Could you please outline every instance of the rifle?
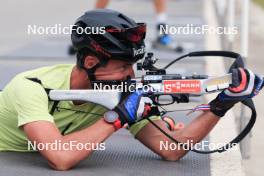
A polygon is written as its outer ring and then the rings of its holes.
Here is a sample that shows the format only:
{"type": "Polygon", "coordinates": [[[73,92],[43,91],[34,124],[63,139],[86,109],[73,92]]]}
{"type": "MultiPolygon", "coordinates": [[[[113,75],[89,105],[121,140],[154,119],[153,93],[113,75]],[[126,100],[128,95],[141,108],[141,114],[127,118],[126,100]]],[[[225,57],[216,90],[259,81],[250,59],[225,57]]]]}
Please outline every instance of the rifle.
{"type": "MultiPolygon", "coordinates": [[[[231,58],[235,60],[229,70],[240,67],[244,68],[244,63],[241,56],[237,53],[228,51],[200,51],[196,52],[192,52],[184,55],[174,60],[163,68],[156,68],[154,65],[158,59],[153,58],[153,53],[148,53],[142,62],[137,64],[137,69],[146,72],[140,79],[131,79],[130,85],[135,85],[136,88],[141,88],[145,86],[151,87],[151,94],[147,91],[143,94],[152,100],[154,104],[161,107],[175,103],[188,103],[190,97],[195,97],[223,90],[229,87],[233,82],[231,73],[217,77],[210,77],[207,75],[201,75],[183,76],[179,74],[166,74],[166,69],[178,61],[188,57],[215,56],[219,56],[231,58]],[[170,101],[163,104],[164,97],[170,101]]],[[[121,92],[119,89],[103,90],[96,90],[92,89],[90,90],[51,90],[49,94],[50,99],[55,100],[79,100],[99,104],[107,108],[112,109],[118,104],[121,97],[121,92]]],[[[218,152],[220,153],[225,151],[241,141],[250,131],[253,127],[257,116],[254,104],[252,99],[247,99],[241,102],[251,109],[252,115],[248,123],[238,136],[224,146],[214,150],[204,151],[192,149],[196,153],[206,154],[218,152]]],[[[175,139],[160,128],[148,118],[147,119],[166,136],[176,143],[181,143],[175,139]]],[[[116,84],[121,84],[117,81],[112,81],[116,84]]]]}

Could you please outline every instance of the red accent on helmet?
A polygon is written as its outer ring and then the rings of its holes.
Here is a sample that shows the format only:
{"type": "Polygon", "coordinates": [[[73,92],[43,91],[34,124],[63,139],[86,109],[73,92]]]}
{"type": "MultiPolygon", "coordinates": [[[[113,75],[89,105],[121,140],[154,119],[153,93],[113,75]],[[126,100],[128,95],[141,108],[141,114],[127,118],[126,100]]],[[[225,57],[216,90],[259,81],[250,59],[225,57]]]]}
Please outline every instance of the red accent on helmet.
{"type": "Polygon", "coordinates": [[[95,51],[103,55],[109,57],[107,58],[111,58],[111,54],[110,54],[103,49],[97,42],[93,41],[92,40],[90,44],[95,50],[95,51]]]}
{"type": "Polygon", "coordinates": [[[142,41],[145,37],[146,33],[146,25],[145,23],[141,23],[138,27],[128,29],[127,32],[127,39],[132,42],[138,42],[142,41]]]}
{"type": "Polygon", "coordinates": [[[110,28],[106,29],[107,32],[112,33],[120,33],[120,36],[124,39],[128,41],[137,43],[143,40],[144,38],[145,40],[146,32],[146,24],[144,23],[138,23],[137,22],[138,26],[132,28],[122,29],[110,28]]]}

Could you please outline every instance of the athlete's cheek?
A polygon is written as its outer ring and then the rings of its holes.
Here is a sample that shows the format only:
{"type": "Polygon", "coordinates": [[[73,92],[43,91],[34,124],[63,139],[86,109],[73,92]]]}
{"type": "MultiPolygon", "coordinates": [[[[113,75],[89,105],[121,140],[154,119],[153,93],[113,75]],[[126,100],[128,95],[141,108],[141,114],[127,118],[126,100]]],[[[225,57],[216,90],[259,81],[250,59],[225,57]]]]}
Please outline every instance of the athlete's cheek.
{"type": "Polygon", "coordinates": [[[128,74],[127,75],[126,71],[121,71],[123,72],[115,72],[111,74],[105,76],[105,78],[107,78],[109,80],[125,80],[127,78],[128,74]]]}
{"type": "Polygon", "coordinates": [[[102,76],[98,76],[97,79],[100,80],[123,80],[123,76],[124,77],[122,74],[118,73],[112,73],[114,74],[110,74],[102,76]]]}
{"type": "Polygon", "coordinates": [[[135,76],[135,74],[132,66],[127,65],[123,67],[122,71],[120,70],[121,71],[117,73],[112,75],[114,77],[116,77],[116,79],[121,80],[126,80],[128,76],[129,77],[134,78],[135,76]]]}
{"type": "Polygon", "coordinates": [[[120,67],[117,69],[112,70],[107,72],[102,73],[98,73],[97,75],[97,79],[100,80],[126,80],[128,76],[129,77],[134,78],[135,76],[135,74],[132,66],[130,65],[126,65],[122,67],[120,67]]]}

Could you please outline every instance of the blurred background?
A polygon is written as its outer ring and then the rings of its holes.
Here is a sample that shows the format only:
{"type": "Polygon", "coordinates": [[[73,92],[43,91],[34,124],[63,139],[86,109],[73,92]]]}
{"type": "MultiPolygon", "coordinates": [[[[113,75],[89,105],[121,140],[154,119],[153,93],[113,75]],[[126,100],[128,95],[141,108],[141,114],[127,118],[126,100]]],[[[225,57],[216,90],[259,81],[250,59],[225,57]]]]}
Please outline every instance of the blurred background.
{"type": "MultiPolygon", "coordinates": [[[[208,12],[206,6],[210,3],[214,17],[213,20],[218,26],[237,27],[239,33],[235,35],[219,35],[219,47],[213,49],[217,50],[220,49],[234,51],[242,54],[245,59],[247,67],[260,74],[264,75],[264,61],[263,57],[264,43],[264,0],[167,0],[165,7],[165,20],[157,11],[152,0],[111,0],[106,7],[112,9],[118,10],[133,18],[139,22],[146,22],[148,26],[146,42],[148,51],[153,51],[158,59],[159,57],[158,66],[164,65],[173,59],[185,53],[208,49],[206,41],[211,39],[206,34],[170,35],[174,49],[170,50],[153,46],[159,36],[156,28],[158,23],[163,22],[172,26],[185,26],[192,23],[194,27],[209,24],[207,19],[213,17],[208,12]]],[[[96,0],[76,0],[72,1],[56,0],[47,0],[43,1],[37,0],[9,0],[7,1],[1,0],[0,13],[0,89],[3,89],[6,84],[18,73],[26,70],[44,66],[62,63],[75,63],[75,55],[69,55],[70,39],[70,35],[60,34],[28,34],[28,25],[45,26],[53,26],[60,23],[62,27],[74,24],[75,20],[85,12],[96,8],[96,0]]],[[[262,108],[264,99],[264,92],[255,98],[257,112],[259,117],[251,134],[241,145],[242,164],[243,174],[250,176],[261,176],[263,172],[261,167],[264,156],[263,128],[264,124],[264,109],[262,108]]],[[[198,60],[190,59],[190,60],[179,63],[178,67],[169,71],[184,74],[197,73],[206,74],[205,67],[207,63],[202,60],[198,60]]],[[[235,111],[236,119],[236,128],[239,131],[247,121],[249,117],[248,112],[241,107],[236,107],[235,111]]]]}

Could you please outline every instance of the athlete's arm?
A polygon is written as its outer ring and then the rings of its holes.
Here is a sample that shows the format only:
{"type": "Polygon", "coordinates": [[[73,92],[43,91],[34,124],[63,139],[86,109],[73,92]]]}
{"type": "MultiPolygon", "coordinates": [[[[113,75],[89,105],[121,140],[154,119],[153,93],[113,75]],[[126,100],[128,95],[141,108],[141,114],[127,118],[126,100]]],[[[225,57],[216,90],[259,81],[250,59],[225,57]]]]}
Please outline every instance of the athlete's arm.
{"type": "MultiPolygon", "coordinates": [[[[221,92],[214,100],[210,102],[210,111],[204,112],[190,123],[186,128],[182,129],[177,132],[170,132],[163,124],[163,129],[173,136],[176,140],[185,143],[191,140],[193,144],[197,143],[205,137],[217,123],[221,117],[223,117],[228,110],[232,108],[235,104],[248,98],[252,98],[257,95],[264,85],[264,79],[256,75],[251,71],[247,69],[240,68],[238,69],[232,69],[232,79],[234,84],[228,89],[221,92]]],[[[185,150],[178,146],[177,150],[160,150],[160,141],[167,141],[172,142],[168,138],[152,125],[149,124],[143,128],[136,136],[140,141],[152,150],[161,156],[168,160],[178,160],[189,151],[185,150]]],[[[161,122],[157,123],[162,126],[161,122]]]]}
{"type": "MultiPolygon", "coordinates": [[[[14,110],[18,113],[17,118],[18,119],[17,126],[22,129],[23,129],[29,140],[33,143],[36,141],[36,143],[41,143],[45,144],[52,143],[59,141],[63,144],[69,143],[71,141],[77,141],[74,143],[80,143],[84,144],[89,143],[99,143],[103,141],[114,132],[114,128],[112,125],[108,124],[102,119],[98,121],[93,125],[85,129],[70,134],[65,136],[62,136],[59,130],[56,126],[54,122],[54,117],[49,113],[48,104],[49,103],[47,94],[41,85],[27,79],[23,77],[16,77],[9,86],[10,91],[9,96],[12,101],[12,105],[14,106],[14,110]]],[[[66,151],[60,150],[44,150],[39,152],[48,160],[50,165],[55,169],[60,170],[66,170],[74,166],[80,161],[91,154],[93,150],[76,150],[76,148],[73,150],[66,151]]]]}
{"type": "MultiPolygon", "coordinates": [[[[192,145],[202,140],[211,130],[215,126],[219,120],[219,117],[218,117],[209,111],[203,113],[196,118],[188,125],[184,128],[176,131],[171,131],[167,128],[162,120],[158,120],[154,121],[158,126],[177,140],[183,143],[187,143],[188,141],[192,141],[192,145]]],[[[161,147],[161,143],[167,143],[169,147],[173,142],[162,133],[155,127],[149,123],[140,130],[136,136],[136,138],[140,141],[147,147],[157,154],[163,158],[167,160],[174,161],[178,160],[184,156],[187,152],[189,151],[179,147],[175,150],[175,148],[170,148],[166,151],[164,147],[161,147]]]]}
{"type": "MultiPolygon", "coordinates": [[[[75,144],[80,143],[84,144],[88,143],[96,145],[96,143],[101,143],[111,135],[115,131],[114,126],[105,122],[102,118],[91,126],[85,129],[63,136],[62,136],[60,132],[54,123],[49,122],[45,121],[39,121],[28,123],[23,126],[24,131],[31,142],[41,143],[45,144],[54,142],[60,140],[62,144],[66,143],[70,143],[70,141],[76,141],[75,144]]],[[[88,150],[84,149],[79,151],[75,146],[72,150],[65,151],[61,150],[43,150],[39,152],[48,160],[51,167],[57,170],[67,170],[74,166],[93,152],[92,150],[88,150]]]]}

